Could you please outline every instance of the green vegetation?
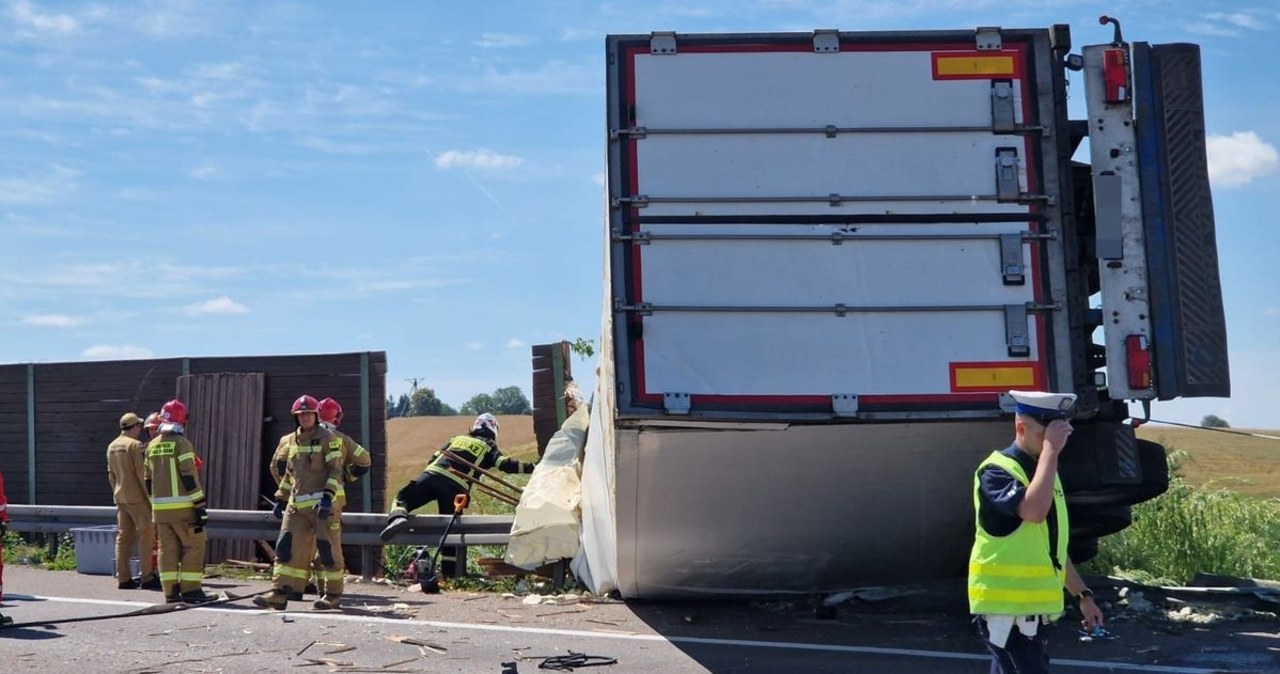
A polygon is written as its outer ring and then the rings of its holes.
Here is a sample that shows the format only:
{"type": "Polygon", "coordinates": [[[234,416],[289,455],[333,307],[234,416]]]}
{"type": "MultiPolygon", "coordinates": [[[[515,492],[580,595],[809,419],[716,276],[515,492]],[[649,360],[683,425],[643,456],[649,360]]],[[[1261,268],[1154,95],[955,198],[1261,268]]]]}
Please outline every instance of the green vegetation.
{"type": "Polygon", "coordinates": [[[70,534],[62,534],[59,538],[59,543],[56,556],[50,557],[48,553],[48,545],[42,542],[35,542],[44,536],[25,537],[17,532],[9,531],[4,534],[4,553],[7,563],[32,565],[51,570],[76,570],[76,562],[73,539],[70,534]]]}
{"type": "Polygon", "coordinates": [[[1101,539],[1098,557],[1083,566],[1084,573],[1121,575],[1143,582],[1184,584],[1200,572],[1268,579],[1280,578],[1280,499],[1262,499],[1210,486],[1195,487],[1182,474],[1182,466],[1188,458],[1188,453],[1170,451],[1170,488],[1164,496],[1134,507],[1134,525],[1120,533],[1101,539]]]}

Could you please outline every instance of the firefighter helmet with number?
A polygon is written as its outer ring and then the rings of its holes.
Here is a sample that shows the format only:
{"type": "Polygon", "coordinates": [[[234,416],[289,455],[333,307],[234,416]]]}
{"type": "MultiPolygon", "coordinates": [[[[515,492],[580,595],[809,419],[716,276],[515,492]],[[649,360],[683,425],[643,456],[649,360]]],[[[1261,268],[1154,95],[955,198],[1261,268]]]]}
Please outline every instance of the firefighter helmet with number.
{"type": "Polygon", "coordinates": [[[343,414],[342,406],[332,398],[326,398],[318,402],[318,411],[320,420],[323,422],[336,425],[340,422],[343,414]]]}
{"type": "Polygon", "coordinates": [[[495,441],[498,435],[499,427],[497,418],[492,413],[482,413],[476,417],[471,428],[472,432],[487,430],[495,441]]]}
{"type": "Polygon", "coordinates": [[[164,404],[161,409],[160,416],[163,423],[169,423],[183,425],[187,424],[187,408],[185,404],[179,400],[175,399],[164,404]]]}
{"type": "Polygon", "coordinates": [[[315,398],[309,395],[304,394],[295,400],[292,405],[291,411],[294,416],[304,413],[318,413],[319,404],[315,398]]]}

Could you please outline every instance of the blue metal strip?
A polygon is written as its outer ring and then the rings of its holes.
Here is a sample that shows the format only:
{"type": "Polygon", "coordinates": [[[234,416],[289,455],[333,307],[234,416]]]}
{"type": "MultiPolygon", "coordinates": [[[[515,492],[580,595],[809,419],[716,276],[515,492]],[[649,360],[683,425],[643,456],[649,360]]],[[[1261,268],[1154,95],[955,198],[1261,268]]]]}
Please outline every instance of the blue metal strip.
{"type": "Polygon", "coordinates": [[[1149,303],[1151,315],[1153,371],[1157,396],[1160,400],[1181,396],[1180,349],[1175,321],[1177,296],[1172,258],[1171,241],[1166,218],[1167,198],[1164,192],[1167,159],[1160,141],[1160,124],[1158,116],[1162,113],[1155,88],[1157,77],[1149,43],[1135,43],[1133,50],[1133,76],[1137,146],[1147,260],[1149,303]]]}

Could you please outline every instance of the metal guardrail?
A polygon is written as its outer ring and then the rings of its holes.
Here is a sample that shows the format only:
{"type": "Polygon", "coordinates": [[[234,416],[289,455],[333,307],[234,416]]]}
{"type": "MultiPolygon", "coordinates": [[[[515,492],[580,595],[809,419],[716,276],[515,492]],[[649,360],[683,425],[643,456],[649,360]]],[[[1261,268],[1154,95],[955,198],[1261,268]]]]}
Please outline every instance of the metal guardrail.
{"type": "MultiPolygon", "coordinates": [[[[10,503],[8,507],[10,529],[21,532],[42,533],[64,533],[77,528],[115,525],[118,520],[116,507],[89,506],[22,505],[10,503]]],[[[281,522],[268,511],[255,511],[210,509],[210,520],[206,530],[210,538],[220,539],[276,541],[281,522]]],[[[508,545],[514,517],[508,516],[467,516],[463,515],[453,527],[444,543],[465,548],[469,545],[508,545]]],[[[363,574],[367,580],[373,576],[375,562],[375,548],[386,544],[378,537],[386,522],[386,515],[374,513],[343,513],[343,545],[360,545],[363,574]]],[[[410,517],[411,529],[396,536],[392,543],[398,545],[437,545],[452,516],[446,515],[419,515],[410,517]]]]}

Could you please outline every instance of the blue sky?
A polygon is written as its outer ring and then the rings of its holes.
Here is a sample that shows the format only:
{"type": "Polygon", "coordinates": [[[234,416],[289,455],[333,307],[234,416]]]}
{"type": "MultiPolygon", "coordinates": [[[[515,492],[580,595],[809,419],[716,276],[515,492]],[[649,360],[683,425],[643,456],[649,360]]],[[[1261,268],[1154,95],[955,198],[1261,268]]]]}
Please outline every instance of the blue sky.
{"type": "Polygon", "coordinates": [[[415,376],[456,407],[471,395],[514,383],[529,390],[529,345],[574,337],[597,338],[600,325],[604,148],[604,35],[611,33],[968,28],[980,25],[1039,27],[1070,22],[1076,45],[1109,40],[1096,15],[1118,15],[1130,40],[1203,44],[1211,160],[1235,389],[1234,398],[1157,404],[1155,417],[1190,423],[1212,412],[1239,426],[1280,428],[1280,272],[1275,261],[1280,235],[1272,214],[1280,212],[1280,79],[1266,57],[1280,33],[1280,4],[1271,1],[1214,3],[951,0],[754,0],[644,3],[538,2],[46,2],[0,0],[0,231],[0,353],[4,362],[386,350],[391,393],[405,392],[415,376]]]}

